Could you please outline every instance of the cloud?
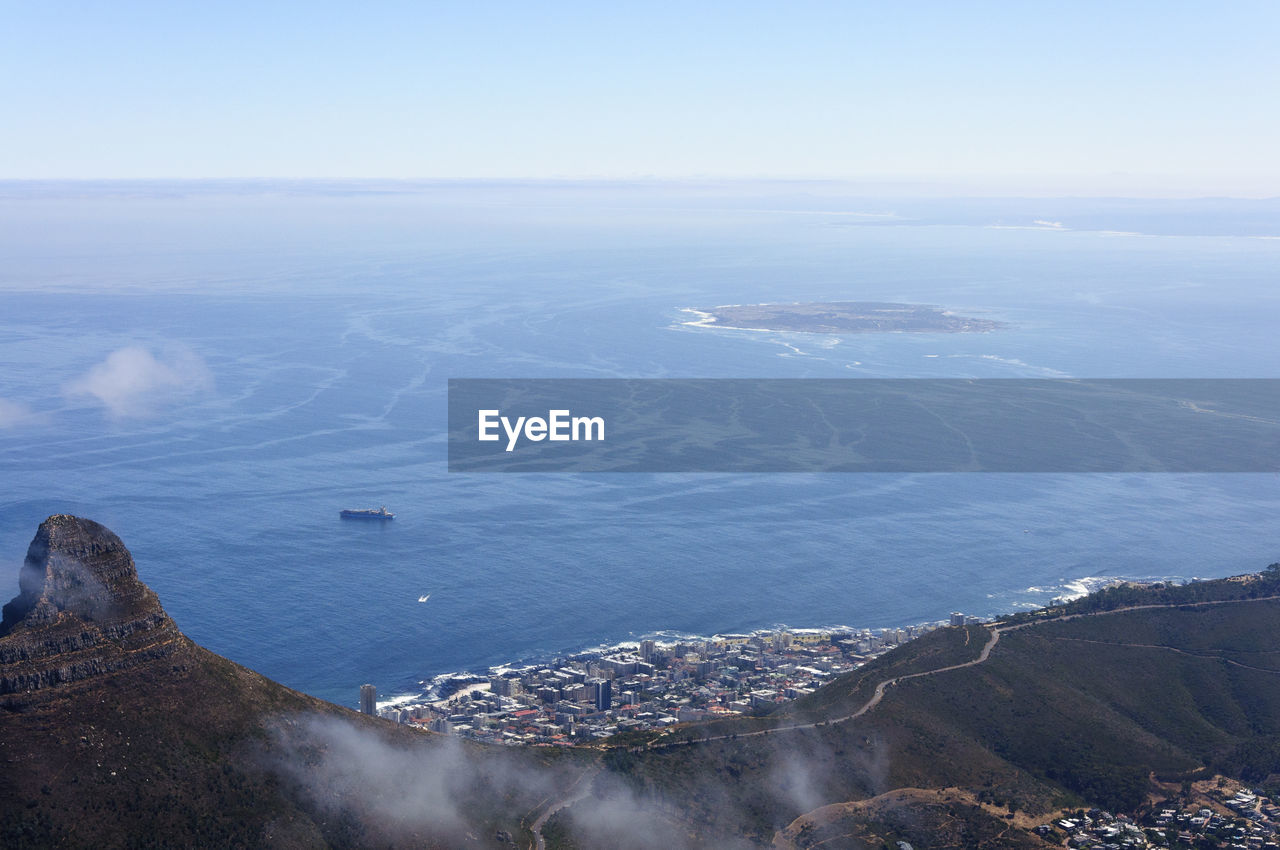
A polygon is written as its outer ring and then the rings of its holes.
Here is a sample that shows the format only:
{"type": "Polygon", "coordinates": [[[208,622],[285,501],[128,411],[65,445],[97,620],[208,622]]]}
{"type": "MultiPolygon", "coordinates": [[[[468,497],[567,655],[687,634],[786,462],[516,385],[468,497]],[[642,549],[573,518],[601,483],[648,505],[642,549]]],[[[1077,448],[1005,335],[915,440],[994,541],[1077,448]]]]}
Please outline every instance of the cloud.
{"type": "MultiPolygon", "coordinates": [[[[364,844],[443,841],[453,847],[491,811],[524,812],[528,818],[548,804],[556,806],[559,817],[586,846],[628,850],[661,847],[665,850],[687,850],[690,843],[668,816],[670,806],[637,791],[584,756],[549,759],[533,749],[468,746],[454,736],[424,735],[419,744],[406,746],[402,735],[389,736],[372,727],[356,725],[342,717],[294,716],[278,719],[266,768],[287,780],[328,817],[353,817],[371,831],[363,837],[364,844]]],[[[730,840],[724,850],[736,850],[747,845],[730,840]]]]}
{"type": "Polygon", "coordinates": [[[284,740],[289,757],[282,763],[311,797],[325,808],[347,808],[370,813],[376,822],[451,832],[464,828],[465,823],[452,782],[469,767],[459,750],[459,742],[453,738],[437,739],[433,748],[405,749],[380,738],[374,733],[360,730],[340,720],[316,717],[303,722],[303,736],[284,740]],[[299,743],[319,745],[310,759],[300,758],[299,743]]]}
{"type": "Polygon", "coordinates": [[[424,734],[419,744],[406,747],[403,735],[389,737],[370,727],[360,728],[342,717],[304,716],[282,719],[275,731],[276,752],[266,765],[274,772],[290,779],[318,808],[331,814],[352,815],[373,830],[367,843],[418,840],[458,838],[476,821],[477,810],[498,800],[515,801],[515,809],[528,810],[570,783],[570,773],[531,762],[528,753],[466,747],[459,738],[424,734]]]}
{"type": "Polygon", "coordinates": [[[831,740],[823,733],[800,730],[777,741],[761,740],[746,762],[731,750],[683,765],[693,772],[672,785],[609,762],[610,757],[581,751],[551,753],[536,748],[480,746],[453,737],[406,732],[334,716],[290,715],[277,718],[262,766],[294,788],[325,821],[361,823],[363,845],[442,842],[453,847],[500,811],[528,826],[537,814],[553,810],[545,829],[570,833],[579,846],[639,850],[656,847],[671,850],[713,846],[726,850],[742,850],[753,845],[738,832],[766,811],[783,813],[783,822],[826,805],[848,799],[840,794],[851,781],[871,796],[888,790],[889,748],[873,733],[835,758],[830,753],[831,740]],[[747,770],[743,775],[721,776],[724,762],[747,770]],[[760,759],[758,770],[745,764],[760,759]],[[406,734],[420,739],[407,744],[406,734]]]}
{"type": "MultiPolygon", "coordinates": [[[[665,817],[666,813],[656,801],[643,799],[617,785],[602,794],[596,794],[565,810],[561,815],[574,838],[584,847],[608,847],[614,850],[650,850],[657,847],[666,850],[690,850],[694,846],[680,828],[665,817]]],[[[744,850],[748,845],[730,838],[717,836],[716,846],[729,850],[744,850]]]]}
{"type": "Polygon", "coordinates": [[[162,353],[163,360],[141,346],[128,346],[112,352],[106,359],[66,385],[65,392],[70,397],[91,397],[104,406],[113,417],[122,418],[144,417],[153,414],[158,408],[211,388],[213,376],[200,357],[186,347],[172,346],[162,353]]]}
{"type": "Polygon", "coordinates": [[[22,403],[0,398],[0,430],[40,424],[44,420],[44,416],[35,412],[28,406],[22,403]]]}

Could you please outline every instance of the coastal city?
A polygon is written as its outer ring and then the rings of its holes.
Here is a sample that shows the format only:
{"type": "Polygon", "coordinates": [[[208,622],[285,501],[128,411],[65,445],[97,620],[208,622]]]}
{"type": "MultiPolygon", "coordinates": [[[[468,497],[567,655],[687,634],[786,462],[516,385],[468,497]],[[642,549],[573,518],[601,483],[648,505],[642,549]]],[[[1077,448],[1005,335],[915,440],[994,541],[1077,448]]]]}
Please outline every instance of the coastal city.
{"type": "Polygon", "coordinates": [[[497,668],[486,676],[467,677],[459,689],[441,699],[395,699],[378,704],[373,684],[361,688],[361,711],[428,730],[506,745],[568,746],[606,738],[622,732],[652,730],[676,724],[726,716],[767,712],[788,701],[810,693],[832,679],[901,644],[942,626],[974,624],[981,619],[955,612],[945,621],[888,629],[781,629],[675,640],[649,639],[574,654],[545,664],[497,668]]]}

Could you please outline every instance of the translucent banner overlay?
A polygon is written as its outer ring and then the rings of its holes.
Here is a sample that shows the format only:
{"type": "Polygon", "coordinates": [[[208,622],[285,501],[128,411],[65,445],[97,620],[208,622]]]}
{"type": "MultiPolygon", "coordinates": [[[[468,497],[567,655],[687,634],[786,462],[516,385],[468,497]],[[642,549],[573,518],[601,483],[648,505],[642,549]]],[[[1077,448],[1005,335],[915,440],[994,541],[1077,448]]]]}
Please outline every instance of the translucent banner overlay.
{"type": "Polygon", "coordinates": [[[449,472],[1272,472],[1280,472],[1280,379],[978,379],[860,379],[856,380],[740,379],[450,379],[448,463],[449,472]]]}

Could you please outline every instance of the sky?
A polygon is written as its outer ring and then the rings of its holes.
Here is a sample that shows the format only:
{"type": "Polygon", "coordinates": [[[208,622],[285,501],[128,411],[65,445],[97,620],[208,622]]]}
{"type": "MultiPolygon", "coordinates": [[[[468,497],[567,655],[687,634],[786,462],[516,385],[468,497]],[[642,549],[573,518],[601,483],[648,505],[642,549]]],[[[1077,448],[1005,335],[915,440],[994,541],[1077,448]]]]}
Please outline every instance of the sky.
{"type": "Polygon", "coordinates": [[[661,2],[268,2],[0,0],[0,178],[322,178],[533,179],[822,178],[1064,188],[1074,194],[1115,194],[1126,187],[1146,187],[1144,193],[1280,196],[1280,4],[1272,0],[1011,2],[661,2]]]}

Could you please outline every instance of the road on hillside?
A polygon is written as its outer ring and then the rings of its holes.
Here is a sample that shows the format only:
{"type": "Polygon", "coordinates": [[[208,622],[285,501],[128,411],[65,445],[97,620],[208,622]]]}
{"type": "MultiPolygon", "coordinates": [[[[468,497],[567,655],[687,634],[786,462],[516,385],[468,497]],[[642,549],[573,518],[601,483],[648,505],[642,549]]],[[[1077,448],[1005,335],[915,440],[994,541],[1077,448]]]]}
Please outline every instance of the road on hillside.
{"type": "Polygon", "coordinates": [[[1198,607],[1279,600],[1280,595],[1246,599],[1224,600],[1197,602],[1138,605],[1101,611],[1061,615],[1053,618],[1010,625],[990,625],[985,627],[989,632],[989,637],[976,658],[970,661],[885,679],[877,684],[870,699],[854,712],[840,717],[811,722],[777,726],[753,731],[666,742],[659,740],[632,749],[633,752],[671,748],[696,744],[761,736],[799,730],[812,729],[823,725],[836,724],[859,718],[874,708],[882,701],[887,689],[907,680],[931,676],[978,665],[987,661],[1003,633],[1055,622],[1064,622],[1084,617],[1102,616],[1141,610],[1198,607]]]}
{"type": "Polygon", "coordinates": [[[581,773],[566,790],[565,794],[549,804],[534,821],[529,829],[534,837],[536,850],[545,850],[545,840],[541,830],[549,818],[559,811],[578,802],[588,794],[593,780],[600,769],[599,764],[593,764],[581,773]]]}
{"type": "MultiPolygon", "coordinates": [[[[644,745],[630,748],[629,752],[637,753],[719,741],[733,740],[815,728],[825,725],[842,723],[861,717],[876,707],[883,699],[887,689],[907,680],[931,676],[979,665],[988,660],[1003,633],[1055,622],[1064,622],[1084,617],[1102,616],[1141,610],[1196,607],[1280,600],[1279,595],[1246,599],[1140,605],[1093,612],[1060,615],[1052,618],[1009,625],[987,625],[989,636],[976,658],[969,661],[884,679],[877,684],[870,699],[854,712],[840,717],[819,721],[779,726],[754,731],[667,742],[656,740],[644,745]]],[[[531,828],[536,844],[536,850],[545,850],[545,842],[540,830],[553,814],[583,799],[589,791],[592,781],[601,768],[597,765],[589,768],[566,790],[566,794],[549,805],[534,822],[531,828]]],[[[1171,647],[1150,647],[1157,648],[1178,650],[1171,647]]]]}

